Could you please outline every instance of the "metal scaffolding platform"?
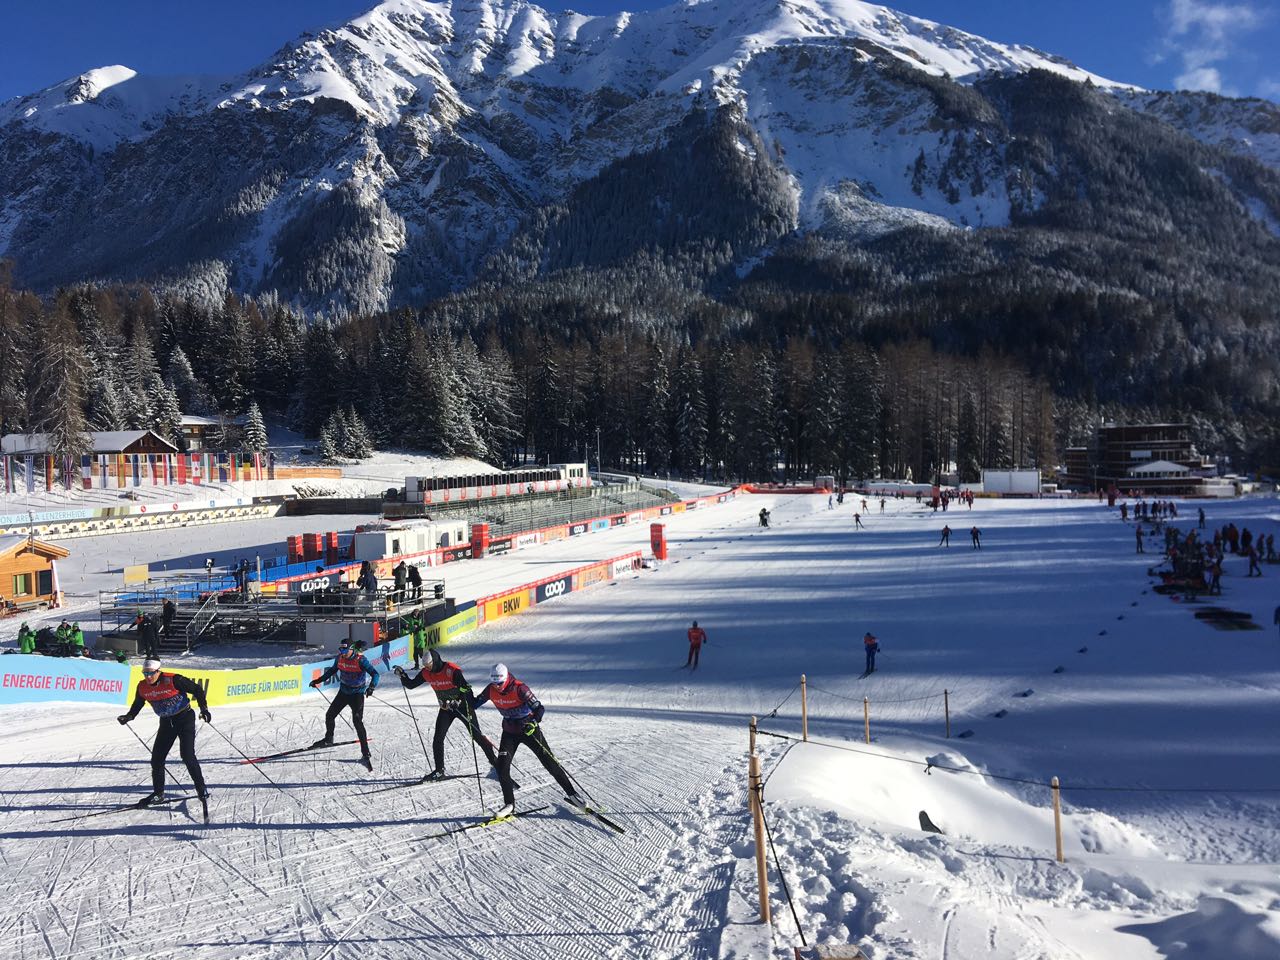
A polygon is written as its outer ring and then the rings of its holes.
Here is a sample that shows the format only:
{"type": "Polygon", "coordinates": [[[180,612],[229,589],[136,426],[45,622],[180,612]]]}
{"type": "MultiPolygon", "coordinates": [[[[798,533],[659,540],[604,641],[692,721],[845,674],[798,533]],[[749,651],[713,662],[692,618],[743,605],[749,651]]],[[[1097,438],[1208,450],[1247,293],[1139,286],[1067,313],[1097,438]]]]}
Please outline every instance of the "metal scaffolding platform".
{"type": "Polygon", "coordinates": [[[139,653],[146,649],[144,617],[153,618],[158,635],[155,647],[164,656],[191,650],[201,643],[243,641],[299,643],[307,622],[387,623],[415,616],[433,622],[435,609],[445,607],[444,580],[426,580],[415,598],[409,590],[380,589],[374,592],[340,587],[288,595],[266,595],[255,592],[253,582],[247,594],[235,589],[209,589],[207,577],[171,577],[139,587],[99,592],[100,633],[103,638],[134,639],[139,653]],[[167,629],[163,627],[166,600],[174,605],[167,629]]]}

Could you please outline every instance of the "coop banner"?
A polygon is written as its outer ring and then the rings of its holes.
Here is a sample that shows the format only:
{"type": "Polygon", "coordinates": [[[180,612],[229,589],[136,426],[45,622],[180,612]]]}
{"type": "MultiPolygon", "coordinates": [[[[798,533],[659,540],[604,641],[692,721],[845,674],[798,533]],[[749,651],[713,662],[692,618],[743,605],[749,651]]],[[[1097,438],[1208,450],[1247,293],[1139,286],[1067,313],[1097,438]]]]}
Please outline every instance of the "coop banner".
{"type": "Polygon", "coordinates": [[[30,655],[0,656],[0,704],[54,701],[96,702],[120,705],[128,700],[129,666],[83,659],[53,658],[30,655]]]}

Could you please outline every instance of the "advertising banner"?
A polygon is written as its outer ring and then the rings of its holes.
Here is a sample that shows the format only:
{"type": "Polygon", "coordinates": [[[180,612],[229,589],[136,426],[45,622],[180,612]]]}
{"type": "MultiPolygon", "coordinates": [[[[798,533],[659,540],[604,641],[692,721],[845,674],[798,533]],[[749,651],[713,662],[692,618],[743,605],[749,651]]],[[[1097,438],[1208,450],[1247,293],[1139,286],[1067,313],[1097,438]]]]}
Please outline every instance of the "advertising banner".
{"type": "Polygon", "coordinates": [[[480,610],[474,606],[426,628],[426,643],[431,647],[443,645],[462,635],[478,628],[479,622],[480,610]]]}
{"type": "Polygon", "coordinates": [[[569,536],[576,536],[584,534],[590,529],[590,525],[587,523],[576,523],[570,525],[568,528],[568,532],[569,536]]]}
{"type": "Polygon", "coordinates": [[[576,575],[577,589],[582,589],[594,584],[608,581],[611,577],[611,564],[605,563],[583,569],[576,575]]]}
{"type": "Polygon", "coordinates": [[[470,543],[463,546],[441,550],[440,554],[441,562],[446,563],[464,559],[472,559],[473,553],[470,543]]]}
{"type": "Polygon", "coordinates": [[[128,686],[130,673],[128,665],[73,658],[56,658],[22,654],[0,657],[0,704],[54,701],[69,701],[123,704],[133,695],[128,686]]]}
{"type": "Polygon", "coordinates": [[[515,547],[519,549],[534,545],[540,542],[541,538],[540,534],[535,532],[518,535],[515,539],[515,547]]]}
{"type": "Polygon", "coordinates": [[[570,574],[540,585],[536,589],[536,603],[541,603],[564,595],[573,591],[573,578],[570,574]]]}
{"type": "Polygon", "coordinates": [[[488,600],[484,606],[484,622],[490,622],[523,612],[529,607],[529,592],[526,588],[488,600]]]}
{"type": "MultiPolygon", "coordinates": [[[[371,647],[365,651],[365,655],[375,670],[380,674],[388,673],[396,666],[408,667],[411,663],[411,636],[405,635],[371,647]]],[[[305,695],[313,694],[317,689],[310,687],[311,681],[322,675],[334,662],[336,657],[329,658],[283,669],[292,669],[300,677],[300,692],[305,695]]],[[[339,685],[336,675],[320,688],[331,693],[339,685]]],[[[380,680],[380,690],[386,681],[380,680]]]]}
{"type": "Polygon", "coordinates": [[[626,515],[618,515],[609,518],[609,526],[614,527],[624,525],[629,521],[626,515]]]}
{"type": "Polygon", "coordinates": [[[562,526],[558,527],[548,528],[541,531],[541,535],[543,542],[551,542],[565,539],[568,535],[568,528],[562,526]]]}
{"type": "Polygon", "coordinates": [[[605,530],[610,527],[611,523],[609,518],[602,518],[592,521],[591,528],[593,531],[600,530],[605,530]]]}
{"type": "MultiPolygon", "coordinates": [[[[179,668],[172,669],[166,665],[164,671],[181,674],[203,687],[210,707],[214,707],[283,697],[295,697],[299,695],[299,669],[296,665],[235,670],[210,670],[179,668]]],[[[127,700],[132,700],[139,681],[143,680],[140,668],[136,665],[131,668],[127,700]]]]}
{"type": "Polygon", "coordinates": [[[487,552],[491,555],[499,555],[512,551],[512,538],[509,537],[498,540],[490,541],[487,552]]]}

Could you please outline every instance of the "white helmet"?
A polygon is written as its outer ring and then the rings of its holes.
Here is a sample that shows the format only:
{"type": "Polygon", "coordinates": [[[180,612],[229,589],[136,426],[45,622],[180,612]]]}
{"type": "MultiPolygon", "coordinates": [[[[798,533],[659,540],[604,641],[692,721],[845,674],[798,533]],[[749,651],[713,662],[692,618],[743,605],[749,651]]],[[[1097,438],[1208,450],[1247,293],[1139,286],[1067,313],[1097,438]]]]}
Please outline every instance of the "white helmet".
{"type": "Polygon", "coordinates": [[[161,662],[157,659],[148,658],[144,661],[142,669],[143,673],[146,674],[158,672],[161,670],[161,662]]]}
{"type": "Polygon", "coordinates": [[[490,675],[490,682],[500,688],[506,684],[509,677],[509,671],[505,664],[499,663],[492,668],[490,675]]]}

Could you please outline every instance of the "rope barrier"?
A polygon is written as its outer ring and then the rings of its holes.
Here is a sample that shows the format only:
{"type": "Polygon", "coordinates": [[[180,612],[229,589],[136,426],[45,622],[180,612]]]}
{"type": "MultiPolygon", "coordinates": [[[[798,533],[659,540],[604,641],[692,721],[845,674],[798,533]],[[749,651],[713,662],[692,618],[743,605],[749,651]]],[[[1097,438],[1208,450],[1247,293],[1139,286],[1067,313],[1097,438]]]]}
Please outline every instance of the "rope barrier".
{"type": "MultiPolygon", "coordinates": [[[[841,745],[809,740],[812,745],[920,766],[929,775],[935,770],[979,776],[994,780],[1050,788],[1051,784],[1037,779],[1008,776],[903,757],[841,745]]],[[[1280,787],[1164,787],[1072,785],[1060,782],[1059,786],[1062,791],[1089,792],[1180,793],[1263,794],[1280,794],[1280,787]]],[[[757,729],[757,736],[768,736],[801,743],[799,737],[757,729]]]]}
{"type": "MultiPolygon", "coordinates": [[[[943,698],[945,693],[938,693],[920,697],[895,699],[866,698],[872,703],[881,705],[918,702],[943,698]]],[[[846,696],[817,687],[810,682],[808,689],[847,701],[861,703],[864,698],[846,696]]]]}
{"type": "MultiPolygon", "coordinates": [[[[764,786],[763,781],[758,788],[757,803],[759,808],[761,820],[785,896],[803,946],[807,947],[808,943],[801,925],[798,916],[786,879],[784,870],[777,852],[764,808],[764,786]]],[[[776,764],[774,769],[778,769],[776,764]]]]}
{"type": "Polygon", "coordinates": [[[800,684],[798,682],[784,699],[767,714],[762,714],[767,718],[773,718],[777,716],[777,712],[791,699],[800,688],[800,684]]]}

